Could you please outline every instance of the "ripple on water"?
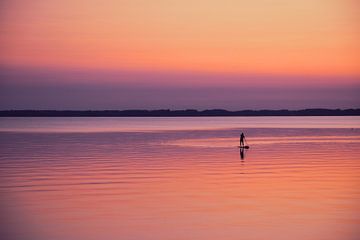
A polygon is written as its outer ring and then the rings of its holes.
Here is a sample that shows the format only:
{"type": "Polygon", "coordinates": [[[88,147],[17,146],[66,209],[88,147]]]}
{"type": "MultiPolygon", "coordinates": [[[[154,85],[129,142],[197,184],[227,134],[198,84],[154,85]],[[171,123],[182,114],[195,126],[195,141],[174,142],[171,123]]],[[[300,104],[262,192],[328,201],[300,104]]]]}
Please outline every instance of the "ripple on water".
{"type": "Polygon", "coordinates": [[[189,239],[193,236],[201,236],[196,239],[219,239],[220,234],[226,229],[233,232],[225,239],[238,239],[239,235],[247,239],[253,239],[254,233],[258,232],[256,239],[284,239],[283,229],[287,229],[295,239],[338,239],[356,232],[360,210],[358,204],[360,197],[360,163],[358,159],[360,151],[360,133],[345,129],[246,129],[250,148],[245,150],[243,160],[237,147],[239,130],[224,130],[190,131],[168,131],[136,133],[2,133],[0,137],[1,148],[0,165],[0,185],[1,203],[13,217],[11,224],[19,233],[28,233],[24,225],[36,231],[40,239],[72,239],[92,237],[97,238],[116,239],[120,236],[130,239],[153,239],[145,236],[150,232],[158,239],[171,239],[174,232],[191,231],[192,235],[180,239],[189,239]],[[98,229],[106,229],[106,234],[98,229]]]}

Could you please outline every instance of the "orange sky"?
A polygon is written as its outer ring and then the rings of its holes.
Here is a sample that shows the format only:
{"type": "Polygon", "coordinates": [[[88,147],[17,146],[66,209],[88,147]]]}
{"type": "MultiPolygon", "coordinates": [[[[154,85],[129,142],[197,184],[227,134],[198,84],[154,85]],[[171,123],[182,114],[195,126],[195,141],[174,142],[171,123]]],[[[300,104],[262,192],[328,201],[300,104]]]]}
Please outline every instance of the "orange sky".
{"type": "Polygon", "coordinates": [[[188,0],[176,1],[162,0],[150,1],[146,0],[104,1],[91,0],[87,1],[71,0],[15,0],[2,2],[0,13],[0,64],[5,65],[22,66],[111,69],[190,71],[209,72],[298,74],[325,75],[360,75],[360,4],[355,0],[286,0],[222,1],[204,0],[192,1],[188,0]]]}
{"type": "Polygon", "coordinates": [[[360,3],[356,0],[180,0],[86,0],[2,0],[0,6],[0,109],[179,109],[194,108],[198,109],[221,108],[230,110],[257,109],[347,108],[359,108],[360,68],[360,3]]]}

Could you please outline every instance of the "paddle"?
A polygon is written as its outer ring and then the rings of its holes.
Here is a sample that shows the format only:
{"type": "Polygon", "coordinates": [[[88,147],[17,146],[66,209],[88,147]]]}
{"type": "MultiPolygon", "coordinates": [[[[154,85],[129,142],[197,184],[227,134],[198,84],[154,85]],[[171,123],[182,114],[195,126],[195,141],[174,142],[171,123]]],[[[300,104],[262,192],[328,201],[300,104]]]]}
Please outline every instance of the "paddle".
{"type": "Polygon", "coordinates": [[[246,145],[250,146],[249,145],[247,141],[245,137],[244,139],[246,143],[246,145]]]}

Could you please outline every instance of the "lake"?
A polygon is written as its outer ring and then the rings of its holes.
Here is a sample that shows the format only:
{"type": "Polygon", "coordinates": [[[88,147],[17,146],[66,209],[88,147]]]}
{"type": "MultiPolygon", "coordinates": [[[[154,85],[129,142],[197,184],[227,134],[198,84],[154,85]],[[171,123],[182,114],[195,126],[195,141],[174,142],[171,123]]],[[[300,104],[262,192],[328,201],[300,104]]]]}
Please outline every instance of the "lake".
{"type": "Polygon", "coordinates": [[[0,229],[1,239],[74,240],[83,239],[166,240],[201,239],[248,240],[283,240],[293,239],[322,240],[357,239],[360,234],[360,117],[210,117],[140,118],[0,118],[0,229]],[[249,149],[238,149],[240,132],[245,133],[249,149]]]}

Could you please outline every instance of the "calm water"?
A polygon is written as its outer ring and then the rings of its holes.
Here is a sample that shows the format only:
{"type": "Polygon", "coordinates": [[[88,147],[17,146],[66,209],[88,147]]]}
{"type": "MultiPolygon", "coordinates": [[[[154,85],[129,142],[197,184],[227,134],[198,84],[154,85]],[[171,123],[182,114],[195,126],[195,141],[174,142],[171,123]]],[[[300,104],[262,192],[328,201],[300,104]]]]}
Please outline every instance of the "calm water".
{"type": "Polygon", "coordinates": [[[213,118],[1,118],[0,123],[0,239],[33,239],[70,240],[87,239],[161,240],[216,239],[233,240],[292,239],[321,240],[358,239],[360,235],[360,117],[259,117],[255,118],[217,117],[213,118]],[[241,130],[245,132],[250,148],[241,153],[237,147],[241,130]]]}

